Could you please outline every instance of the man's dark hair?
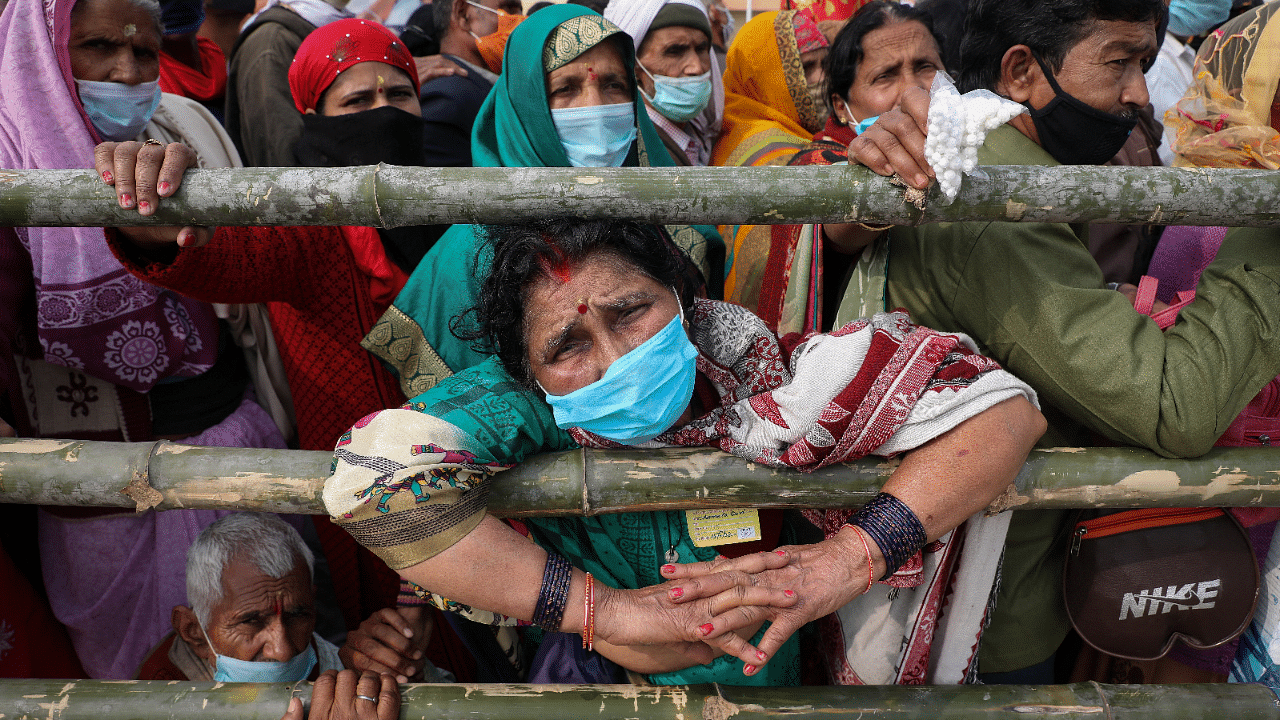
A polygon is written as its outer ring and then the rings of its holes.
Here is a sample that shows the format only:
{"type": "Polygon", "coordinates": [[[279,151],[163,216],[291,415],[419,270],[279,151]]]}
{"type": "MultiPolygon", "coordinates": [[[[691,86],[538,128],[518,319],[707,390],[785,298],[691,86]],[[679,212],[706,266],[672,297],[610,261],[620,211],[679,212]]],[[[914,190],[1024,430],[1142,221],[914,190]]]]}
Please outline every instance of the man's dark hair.
{"type": "Polygon", "coordinates": [[[960,69],[960,44],[963,37],[963,25],[967,10],[968,0],[923,0],[914,7],[931,17],[933,24],[933,34],[938,43],[942,60],[949,72],[954,73],[960,69]]]}
{"type": "MultiPolygon", "coordinates": [[[[400,38],[413,57],[419,57],[439,54],[439,35],[435,27],[434,4],[429,2],[414,10],[408,19],[400,38]]],[[[448,0],[439,0],[443,5],[448,0]]]]}
{"type": "Polygon", "coordinates": [[[609,253],[664,286],[681,288],[682,261],[660,227],[625,221],[560,218],[509,225],[491,225],[484,228],[492,254],[491,272],[483,281],[475,307],[452,321],[451,328],[460,339],[472,341],[477,351],[496,354],[510,375],[527,386],[534,387],[527,360],[524,313],[529,291],[537,279],[551,274],[557,268],[575,265],[593,253],[609,253]]]}
{"type": "Polygon", "coordinates": [[[1008,49],[1016,45],[1028,45],[1055,73],[1060,71],[1068,51],[1087,36],[1097,21],[1148,22],[1158,23],[1165,11],[1162,0],[970,0],[961,47],[961,65],[957,87],[963,92],[978,88],[994,90],[1000,79],[1002,60],[1008,49]]]}
{"type": "Polygon", "coordinates": [[[930,16],[908,5],[882,0],[877,0],[861,7],[836,35],[823,62],[826,86],[824,97],[830,116],[836,117],[831,97],[834,92],[847,100],[846,93],[856,77],[858,67],[864,58],[863,39],[869,33],[894,22],[907,21],[919,21],[933,34],[932,20],[930,16]]]}
{"type": "Polygon", "coordinates": [[[443,40],[448,33],[453,12],[456,3],[463,0],[433,0],[431,5],[437,42],[443,40]]]}

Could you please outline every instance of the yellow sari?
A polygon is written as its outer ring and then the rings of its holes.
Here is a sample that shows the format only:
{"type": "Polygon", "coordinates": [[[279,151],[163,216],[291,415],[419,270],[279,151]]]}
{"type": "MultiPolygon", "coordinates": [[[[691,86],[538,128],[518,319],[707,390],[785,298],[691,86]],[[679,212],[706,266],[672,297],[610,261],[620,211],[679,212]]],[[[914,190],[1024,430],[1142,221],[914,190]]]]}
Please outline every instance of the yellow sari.
{"type": "Polygon", "coordinates": [[[725,107],[722,133],[713,151],[711,165],[734,166],[785,165],[793,155],[810,142],[813,134],[822,129],[820,109],[809,95],[793,23],[797,11],[761,13],[744,25],[735,38],[728,52],[724,79],[725,107]]]}

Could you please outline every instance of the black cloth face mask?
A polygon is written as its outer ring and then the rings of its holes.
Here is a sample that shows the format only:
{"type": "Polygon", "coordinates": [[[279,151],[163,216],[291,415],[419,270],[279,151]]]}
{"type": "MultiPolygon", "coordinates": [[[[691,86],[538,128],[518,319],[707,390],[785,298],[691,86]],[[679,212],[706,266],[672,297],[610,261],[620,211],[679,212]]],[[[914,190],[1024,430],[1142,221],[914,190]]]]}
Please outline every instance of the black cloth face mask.
{"type": "Polygon", "coordinates": [[[1128,118],[1096,109],[1062,90],[1048,67],[1037,53],[1032,53],[1055,93],[1055,97],[1039,110],[1027,106],[1042,147],[1059,162],[1066,165],[1100,165],[1113,158],[1124,145],[1137,123],[1137,117],[1128,118]]]}
{"type": "MultiPolygon", "coordinates": [[[[406,166],[421,166],[425,163],[424,138],[425,121],[420,117],[394,107],[385,107],[340,116],[303,115],[303,134],[293,147],[294,155],[301,167],[346,167],[383,163],[406,166]]],[[[388,258],[407,273],[412,273],[420,260],[449,226],[445,224],[378,229],[388,258]]]]}
{"type": "Polygon", "coordinates": [[[422,165],[424,161],[424,133],[425,123],[422,118],[395,107],[386,106],[376,109],[336,116],[313,114],[303,114],[303,133],[292,149],[300,167],[343,167],[383,163],[407,166],[422,165]]]}

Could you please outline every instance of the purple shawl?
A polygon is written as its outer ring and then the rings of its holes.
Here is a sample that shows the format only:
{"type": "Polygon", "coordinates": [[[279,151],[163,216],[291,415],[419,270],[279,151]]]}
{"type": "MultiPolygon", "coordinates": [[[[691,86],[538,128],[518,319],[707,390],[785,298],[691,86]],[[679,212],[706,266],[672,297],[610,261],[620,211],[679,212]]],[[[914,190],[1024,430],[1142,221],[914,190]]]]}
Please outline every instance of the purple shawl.
{"type": "MultiPolygon", "coordinates": [[[[45,361],[83,370],[88,374],[144,393],[165,377],[190,377],[206,371],[217,358],[217,323],[210,306],[146,284],[129,274],[111,252],[100,228],[0,228],[0,256],[28,256],[30,268],[4,268],[3,284],[33,282],[37,309],[36,332],[45,361]]],[[[93,148],[98,139],[80,103],[71,69],[68,49],[72,0],[12,0],[0,16],[0,163],[0,168],[35,169],[93,168],[93,148]]]]}

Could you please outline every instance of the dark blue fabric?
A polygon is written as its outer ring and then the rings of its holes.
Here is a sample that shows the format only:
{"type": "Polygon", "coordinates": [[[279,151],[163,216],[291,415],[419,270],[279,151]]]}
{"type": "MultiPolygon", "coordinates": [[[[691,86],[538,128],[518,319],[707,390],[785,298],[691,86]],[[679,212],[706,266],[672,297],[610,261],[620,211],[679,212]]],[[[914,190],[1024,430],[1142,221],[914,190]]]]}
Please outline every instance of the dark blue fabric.
{"type": "Polygon", "coordinates": [[[627,682],[625,669],[595,652],[582,648],[582,638],[579,634],[561,633],[547,633],[534,656],[529,669],[528,682],[538,684],[621,684],[627,682]]]}
{"type": "Polygon", "coordinates": [[[165,35],[182,35],[195,33],[200,27],[204,20],[204,0],[160,0],[161,12],[165,35]]]}
{"type": "MultiPolygon", "coordinates": [[[[493,85],[473,70],[468,70],[468,76],[445,76],[431,80],[421,86],[420,96],[425,140],[425,167],[468,167],[472,165],[471,143],[472,127],[482,105],[493,85]]],[[[456,57],[445,55],[449,59],[462,64],[456,57]]]]}

